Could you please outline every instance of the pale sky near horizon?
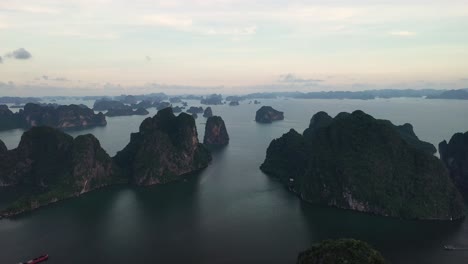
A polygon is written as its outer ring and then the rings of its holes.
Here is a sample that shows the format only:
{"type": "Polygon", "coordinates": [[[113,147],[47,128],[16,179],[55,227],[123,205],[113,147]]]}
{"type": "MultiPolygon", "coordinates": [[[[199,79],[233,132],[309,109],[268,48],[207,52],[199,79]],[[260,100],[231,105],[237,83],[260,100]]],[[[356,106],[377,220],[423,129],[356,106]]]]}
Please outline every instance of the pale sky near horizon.
{"type": "Polygon", "coordinates": [[[375,0],[318,0],[314,1],[258,0],[17,0],[0,0],[0,95],[38,96],[49,95],[139,94],[152,92],[181,93],[222,93],[229,94],[271,91],[310,91],[425,88],[455,89],[468,87],[468,0],[395,0],[391,1],[375,0]]]}

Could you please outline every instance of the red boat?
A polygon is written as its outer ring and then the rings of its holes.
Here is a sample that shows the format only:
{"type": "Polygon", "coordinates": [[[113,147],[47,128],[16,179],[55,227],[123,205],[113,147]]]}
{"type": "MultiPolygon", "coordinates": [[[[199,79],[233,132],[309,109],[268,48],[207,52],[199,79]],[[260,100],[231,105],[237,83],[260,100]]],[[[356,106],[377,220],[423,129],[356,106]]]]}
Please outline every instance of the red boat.
{"type": "Polygon", "coordinates": [[[46,255],[43,255],[28,261],[26,262],[22,262],[18,264],[35,264],[43,262],[48,260],[49,257],[47,253],[46,255]]]}

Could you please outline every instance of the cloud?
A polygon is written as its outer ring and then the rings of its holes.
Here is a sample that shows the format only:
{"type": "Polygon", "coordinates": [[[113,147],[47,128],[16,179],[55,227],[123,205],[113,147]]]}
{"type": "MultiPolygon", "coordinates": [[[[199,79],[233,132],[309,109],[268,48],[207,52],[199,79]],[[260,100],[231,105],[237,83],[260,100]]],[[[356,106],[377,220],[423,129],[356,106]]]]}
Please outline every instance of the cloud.
{"type": "Polygon", "coordinates": [[[20,48],[16,50],[6,54],[5,57],[10,58],[12,58],[22,60],[26,60],[31,58],[32,57],[31,53],[24,49],[24,48],[20,48]]]}
{"type": "Polygon", "coordinates": [[[296,84],[302,84],[307,85],[316,84],[324,81],[325,80],[317,79],[306,79],[298,77],[296,75],[289,73],[288,74],[280,75],[279,80],[277,80],[281,83],[296,84]]]}
{"type": "MultiPolygon", "coordinates": [[[[221,25],[217,25],[216,27],[210,26],[203,26],[197,25],[193,19],[189,16],[171,15],[164,14],[164,15],[159,14],[155,15],[151,15],[143,16],[140,21],[140,25],[147,26],[165,27],[174,30],[185,32],[198,34],[203,35],[231,35],[236,36],[251,35],[256,34],[257,26],[253,25],[242,27],[236,27],[221,25]]],[[[200,23],[206,22],[206,18],[204,19],[200,19],[200,23]]]]}
{"type": "Polygon", "coordinates": [[[407,31],[393,31],[388,33],[393,36],[406,37],[411,37],[416,35],[416,33],[415,32],[407,31]]]}
{"type": "Polygon", "coordinates": [[[66,78],[62,77],[51,77],[47,75],[44,75],[39,78],[34,79],[36,80],[40,80],[42,79],[48,81],[53,81],[66,82],[71,81],[66,78]]]}

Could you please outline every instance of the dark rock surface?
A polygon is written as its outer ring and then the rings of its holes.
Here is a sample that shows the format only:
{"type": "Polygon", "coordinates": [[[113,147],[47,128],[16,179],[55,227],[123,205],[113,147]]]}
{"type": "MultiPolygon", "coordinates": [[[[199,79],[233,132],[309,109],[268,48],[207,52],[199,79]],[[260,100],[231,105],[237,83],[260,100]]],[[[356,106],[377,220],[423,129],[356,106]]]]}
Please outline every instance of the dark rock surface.
{"type": "Polygon", "coordinates": [[[0,152],[0,186],[27,186],[35,191],[16,202],[8,209],[2,212],[2,216],[10,216],[67,198],[79,195],[97,188],[126,181],[107,153],[101,147],[98,140],[92,135],[84,135],[74,138],[56,129],[48,127],[35,127],[24,133],[17,148],[6,152],[0,152]]]}
{"type": "Polygon", "coordinates": [[[239,104],[239,102],[237,101],[231,101],[229,104],[229,106],[238,106],[239,104]]]}
{"type": "Polygon", "coordinates": [[[275,110],[270,106],[262,106],[256,113],[255,121],[261,123],[271,123],[274,121],[283,120],[284,116],[283,112],[275,110]]]}
{"type": "Polygon", "coordinates": [[[204,111],[203,116],[204,117],[208,118],[212,116],[213,116],[212,110],[211,107],[207,107],[204,111]]]}
{"type": "Polygon", "coordinates": [[[228,144],[229,142],[229,136],[224,122],[222,118],[218,116],[212,116],[207,119],[206,126],[205,125],[204,143],[205,145],[214,146],[223,146],[228,144]]]}
{"type": "Polygon", "coordinates": [[[6,152],[8,150],[6,146],[2,140],[0,140],[0,154],[6,152]]]}
{"type": "Polygon", "coordinates": [[[450,175],[453,180],[455,184],[465,197],[468,197],[468,132],[463,133],[458,133],[454,134],[448,143],[445,140],[439,144],[439,151],[441,159],[449,170],[450,175]]]}
{"type": "Polygon", "coordinates": [[[268,148],[266,159],[260,168],[267,174],[278,178],[285,183],[305,201],[380,215],[412,219],[434,219],[445,220],[462,218],[464,214],[464,204],[458,191],[451,180],[442,162],[430,153],[420,148],[421,143],[414,137],[410,141],[400,133],[399,128],[386,120],[377,120],[361,111],[350,113],[341,113],[331,120],[322,112],[313,117],[310,127],[305,131],[304,136],[292,130],[285,134],[281,138],[273,140],[268,148]]]}
{"type": "Polygon", "coordinates": [[[388,263],[379,252],[372,248],[371,246],[364,242],[352,239],[338,239],[336,240],[326,240],[313,246],[309,249],[300,253],[297,260],[297,264],[370,264],[384,264],[388,263]]]}
{"type": "Polygon", "coordinates": [[[198,137],[194,118],[187,114],[182,113],[177,116],[173,115],[172,108],[166,108],[161,110],[152,118],[147,118],[142,122],[138,133],[132,133],[130,142],[123,150],[118,152],[114,159],[118,165],[123,168],[135,184],[140,185],[149,185],[169,182],[177,179],[181,176],[187,174],[200,170],[208,166],[211,159],[211,154],[203,145],[198,142],[198,137]]]}
{"type": "Polygon", "coordinates": [[[37,104],[29,103],[25,105],[24,110],[20,110],[18,114],[23,123],[23,128],[29,128],[37,126],[48,126],[61,129],[79,129],[100,126],[105,126],[107,123],[105,117],[102,113],[95,114],[93,110],[82,105],[61,105],[56,107],[52,106],[42,106],[37,104]]]}
{"type": "Polygon", "coordinates": [[[0,105],[0,131],[14,129],[23,127],[24,122],[21,119],[19,115],[14,113],[9,109],[7,105],[0,105]]]}

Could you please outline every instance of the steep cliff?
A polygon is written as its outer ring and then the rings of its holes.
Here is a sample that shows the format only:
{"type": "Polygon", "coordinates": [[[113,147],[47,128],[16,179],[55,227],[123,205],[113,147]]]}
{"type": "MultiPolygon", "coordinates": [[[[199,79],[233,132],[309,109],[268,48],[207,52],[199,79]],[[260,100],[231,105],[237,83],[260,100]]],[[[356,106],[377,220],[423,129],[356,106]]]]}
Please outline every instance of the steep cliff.
{"type": "Polygon", "coordinates": [[[168,182],[177,179],[179,176],[193,172],[207,167],[211,159],[211,154],[203,145],[198,142],[197,132],[194,118],[187,114],[181,113],[176,117],[173,113],[171,108],[166,108],[161,110],[152,118],[148,118],[143,121],[137,133],[132,133],[130,142],[122,151],[118,152],[114,159],[119,166],[123,168],[126,172],[137,185],[148,185],[168,182]]]}
{"type": "Polygon", "coordinates": [[[441,159],[444,163],[448,169],[451,177],[458,188],[462,193],[466,197],[468,197],[468,132],[463,133],[458,133],[454,134],[448,143],[445,140],[439,144],[439,151],[441,159]]]}
{"type": "Polygon", "coordinates": [[[229,136],[224,122],[222,118],[218,116],[212,116],[207,119],[206,126],[205,125],[204,143],[205,145],[214,146],[223,146],[228,144],[229,142],[229,136]]]}
{"type": "Polygon", "coordinates": [[[415,219],[455,219],[463,217],[464,204],[459,193],[454,186],[442,162],[428,151],[420,148],[421,143],[413,137],[402,136],[398,127],[385,120],[377,120],[361,111],[350,113],[341,113],[331,120],[321,112],[312,118],[313,121],[303,136],[292,130],[278,139],[273,140],[268,148],[266,158],[261,168],[264,172],[285,182],[306,201],[387,216],[415,219]]]}
{"type": "Polygon", "coordinates": [[[0,186],[26,186],[33,191],[22,198],[1,214],[3,216],[9,216],[40,207],[47,204],[71,197],[105,186],[112,184],[126,182],[125,178],[109,156],[101,147],[98,140],[90,134],[79,136],[75,139],[59,130],[48,127],[35,127],[24,133],[17,148],[0,154],[0,186]]]}
{"type": "Polygon", "coordinates": [[[204,117],[208,118],[213,116],[212,110],[211,107],[207,107],[204,111],[203,116],[204,117]]]}

